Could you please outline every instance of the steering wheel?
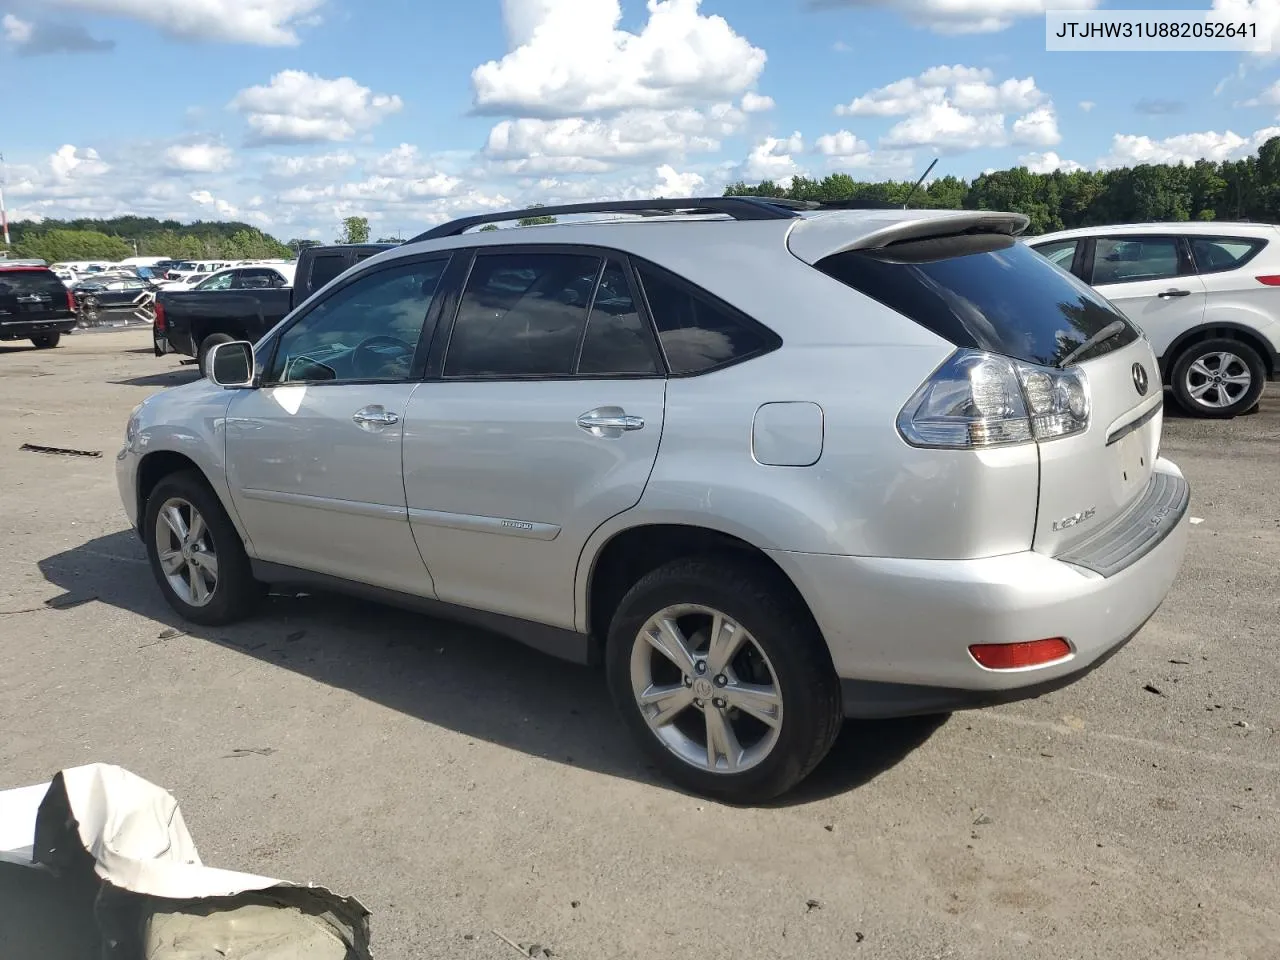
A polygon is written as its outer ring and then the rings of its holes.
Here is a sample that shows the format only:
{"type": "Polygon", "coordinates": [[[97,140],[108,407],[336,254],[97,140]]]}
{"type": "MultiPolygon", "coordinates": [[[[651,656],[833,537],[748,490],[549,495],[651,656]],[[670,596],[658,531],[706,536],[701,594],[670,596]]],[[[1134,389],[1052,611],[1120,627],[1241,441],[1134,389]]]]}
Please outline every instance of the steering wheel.
{"type": "Polygon", "coordinates": [[[407,374],[415,350],[414,346],[396,337],[380,335],[370,337],[359,343],[352,352],[351,361],[354,375],[362,379],[379,379],[385,377],[399,377],[407,374]]]}

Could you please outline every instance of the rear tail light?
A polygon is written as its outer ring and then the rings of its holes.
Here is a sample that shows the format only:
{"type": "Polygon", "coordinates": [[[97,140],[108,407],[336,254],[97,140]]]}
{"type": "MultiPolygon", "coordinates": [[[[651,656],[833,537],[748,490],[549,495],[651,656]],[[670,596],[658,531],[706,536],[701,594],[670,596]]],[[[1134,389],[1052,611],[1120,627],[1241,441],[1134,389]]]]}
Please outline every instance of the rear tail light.
{"type": "Polygon", "coordinates": [[[1270,286],[1280,286],[1280,275],[1263,275],[1256,278],[1262,284],[1270,286]]]}
{"type": "Polygon", "coordinates": [[[71,289],[67,289],[66,293],[68,309],[73,313],[77,312],[78,307],[74,293],[71,289]]]}
{"type": "Polygon", "coordinates": [[[165,309],[162,303],[157,301],[154,307],[155,315],[154,326],[156,331],[160,332],[164,331],[166,326],[165,309]]]}
{"type": "Polygon", "coordinates": [[[964,350],[957,351],[917,390],[898,416],[899,433],[914,447],[974,449],[1056,439],[1080,433],[1088,428],[1090,412],[1088,382],[1085,373],[1077,367],[1057,368],[1037,366],[978,351],[964,350]]]}
{"type": "Polygon", "coordinates": [[[1012,670],[1043,665],[1064,659],[1071,654],[1071,647],[1064,638],[1051,638],[1034,641],[997,644],[977,644],[969,647],[970,654],[979,665],[992,670],[1012,670]]]}

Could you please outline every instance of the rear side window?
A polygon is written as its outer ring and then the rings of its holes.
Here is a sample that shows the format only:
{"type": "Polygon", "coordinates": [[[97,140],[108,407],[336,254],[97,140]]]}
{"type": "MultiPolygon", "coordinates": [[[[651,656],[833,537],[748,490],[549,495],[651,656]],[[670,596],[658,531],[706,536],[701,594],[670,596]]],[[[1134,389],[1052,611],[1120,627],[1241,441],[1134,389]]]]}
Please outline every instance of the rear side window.
{"type": "Polygon", "coordinates": [[[588,308],[601,266],[601,258],[589,255],[548,253],[477,254],[463,294],[445,358],[443,376],[448,377],[571,377],[587,320],[588,308]]]}
{"type": "Polygon", "coordinates": [[[1195,237],[1190,239],[1192,254],[1198,272],[1202,274],[1229,271],[1244,265],[1255,257],[1267,245],[1265,240],[1251,238],[1195,237]]]}
{"type": "Polygon", "coordinates": [[[1114,321],[1122,320],[1125,329],[1076,356],[1084,362],[1132,343],[1141,335],[1115,308],[1083,282],[1059,269],[1024,244],[1006,236],[982,235],[903,242],[879,249],[847,251],[818,261],[817,269],[889,307],[959,347],[980,349],[1037,364],[1054,366],[1114,321]]]}
{"type": "Polygon", "coordinates": [[[637,269],[670,371],[673,375],[688,375],[708,372],[776,349],[782,342],[773,332],[704,293],[693,288],[661,269],[645,264],[637,269]]]}
{"type": "Polygon", "coordinates": [[[606,266],[597,285],[581,349],[577,370],[579,374],[600,376],[613,374],[650,375],[658,373],[658,362],[652,348],[652,338],[646,323],[638,311],[625,273],[620,263],[610,260],[606,266]]]}
{"type": "Polygon", "coordinates": [[[345,269],[345,257],[340,254],[318,256],[313,260],[310,276],[310,285],[312,292],[317,291],[342,273],[345,269]]]}
{"type": "Polygon", "coordinates": [[[1185,269],[1178,237],[1151,237],[1117,238],[1099,237],[1095,242],[1092,281],[1094,286],[1172,278],[1190,271],[1185,269]]]}

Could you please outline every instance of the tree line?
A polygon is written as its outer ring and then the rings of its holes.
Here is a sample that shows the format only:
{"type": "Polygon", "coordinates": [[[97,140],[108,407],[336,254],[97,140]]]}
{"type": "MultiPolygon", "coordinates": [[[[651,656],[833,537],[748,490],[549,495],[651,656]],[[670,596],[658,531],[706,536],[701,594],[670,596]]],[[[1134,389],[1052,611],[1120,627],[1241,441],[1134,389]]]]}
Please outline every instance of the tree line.
{"type": "MultiPolygon", "coordinates": [[[[1219,220],[1280,222],[1280,136],[1263,143],[1256,155],[1237,161],[1212,162],[1204,159],[1193,164],[1149,164],[1099,171],[1034,173],[1023,167],[985,173],[970,182],[954,176],[943,176],[918,189],[911,198],[911,206],[944,209],[989,209],[1023,213],[1032,220],[1028,232],[1036,234],[1077,227],[1132,222],[1219,220]]],[[[724,195],[776,197],[803,201],[905,203],[915,181],[864,182],[839,172],[820,179],[795,177],[787,188],[768,180],[752,186],[740,181],[727,187],[724,195]]]]}
{"type": "Polygon", "coordinates": [[[20,221],[10,224],[12,256],[43,259],[49,262],[84,260],[118,261],[131,256],[163,256],[178,259],[204,259],[227,260],[280,258],[292,256],[293,250],[255,227],[242,222],[198,221],[187,225],[177,221],[127,216],[107,220],[95,219],[20,221]]]}

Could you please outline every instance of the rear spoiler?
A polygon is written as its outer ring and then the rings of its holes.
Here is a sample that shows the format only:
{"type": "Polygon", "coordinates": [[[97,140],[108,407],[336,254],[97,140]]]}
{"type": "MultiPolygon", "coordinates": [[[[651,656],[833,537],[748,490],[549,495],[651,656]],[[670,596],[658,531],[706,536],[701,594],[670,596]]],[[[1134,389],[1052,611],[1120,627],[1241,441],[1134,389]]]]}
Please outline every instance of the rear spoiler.
{"type": "Polygon", "coordinates": [[[879,213],[873,218],[861,216],[855,221],[847,215],[836,214],[808,217],[798,221],[789,233],[788,246],[794,256],[812,265],[831,255],[854,250],[878,249],[900,242],[970,234],[1000,234],[1018,238],[1029,225],[1029,218],[1022,214],[987,211],[934,211],[909,210],[879,213]]]}

